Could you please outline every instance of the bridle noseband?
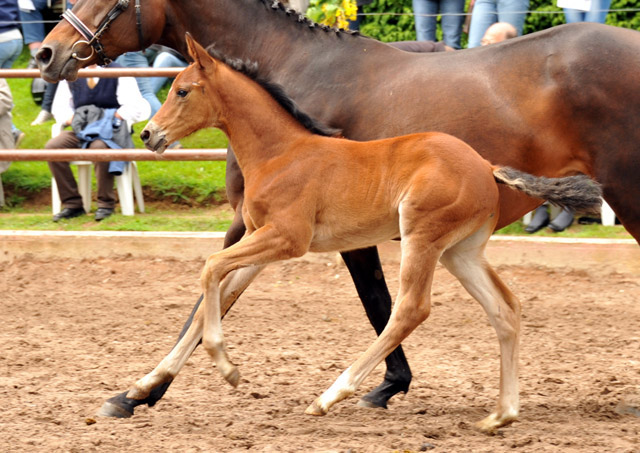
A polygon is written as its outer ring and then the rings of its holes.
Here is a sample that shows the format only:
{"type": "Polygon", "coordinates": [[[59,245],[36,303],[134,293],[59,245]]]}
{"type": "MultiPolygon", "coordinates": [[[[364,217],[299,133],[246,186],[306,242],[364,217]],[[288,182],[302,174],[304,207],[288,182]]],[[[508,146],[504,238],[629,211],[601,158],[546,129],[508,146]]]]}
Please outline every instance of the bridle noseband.
{"type": "MultiPolygon", "coordinates": [[[[80,61],[85,61],[91,58],[94,52],[97,54],[101,65],[108,65],[113,61],[104,53],[104,48],[100,42],[100,38],[118,16],[128,8],[130,0],[118,0],[117,2],[106,15],[99,25],[95,34],[91,32],[87,26],[70,10],[65,10],[62,15],[62,18],[68,21],[73,28],[84,37],[84,40],[79,40],[73,44],[71,57],[80,61]],[[83,44],[91,47],[91,54],[86,57],[81,57],[74,49],[78,44],[83,44]]],[[[137,31],[141,50],[144,46],[141,19],[141,9],[140,0],[135,0],[136,20],[137,31]]]]}

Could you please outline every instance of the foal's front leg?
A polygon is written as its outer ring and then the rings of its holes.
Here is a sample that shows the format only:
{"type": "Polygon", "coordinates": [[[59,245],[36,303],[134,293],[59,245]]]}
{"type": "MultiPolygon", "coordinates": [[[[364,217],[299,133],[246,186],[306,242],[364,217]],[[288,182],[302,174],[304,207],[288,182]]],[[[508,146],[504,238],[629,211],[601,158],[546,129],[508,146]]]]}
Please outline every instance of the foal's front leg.
{"type": "MultiPolygon", "coordinates": [[[[151,372],[136,382],[129,392],[124,395],[130,401],[138,401],[146,399],[155,390],[169,385],[182,368],[202,338],[203,322],[203,309],[201,303],[192,313],[192,321],[172,350],[151,372]]],[[[220,284],[220,292],[222,300],[222,313],[226,311],[255,278],[265,266],[251,266],[229,273],[220,284]]],[[[112,416],[122,413],[119,405],[107,400],[97,415],[112,416]]]]}
{"type": "Polygon", "coordinates": [[[201,275],[201,282],[204,294],[203,305],[203,314],[204,320],[202,342],[204,348],[213,359],[223,377],[234,387],[239,383],[239,375],[236,366],[232,364],[227,355],[222,328],[220,306],[220,282],[229,272],[249,266],[264,266],[269,263],[294,257],[300,256],[305,253],[308,248],[308,241],[302,240],[289,240],[284,236],[272,225],[267,225],[244,237],[241,241],[222,251],[215,253],[208,258],[201,275]]]}

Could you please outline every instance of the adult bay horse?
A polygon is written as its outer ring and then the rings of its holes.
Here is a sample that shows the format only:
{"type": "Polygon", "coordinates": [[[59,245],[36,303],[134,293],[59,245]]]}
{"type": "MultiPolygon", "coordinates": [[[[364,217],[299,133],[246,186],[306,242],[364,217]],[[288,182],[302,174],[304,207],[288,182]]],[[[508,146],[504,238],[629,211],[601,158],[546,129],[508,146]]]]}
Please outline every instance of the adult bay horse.
{"type": "MultiPolygon", "coordinates": [[[[187,54],[183,36],[188,31],[201,43],[214,46],[226,56],[257,61],[260,73],[283,86],[302,109],[323,123],[341,129],[345,137],[362,141],[424,131],[442,131],[461,138],[494,164],[505,165],[537,175],[556,177],[584,172],[602,183],[605,198],[632,236],[640,240],[640,149],[640,128],[635,124],[640,116],[640,90],[635,89],[640,71],[640,32],[593,24],[570,24],[490,46],[463,51],[422,54],[407,53],[359,35],[318,26],[274,0],[136,0],[137,8],[129,7],[129,0],[78,1],[66,21],[61,21],[47,37],[36,58],[46,80],[75,79],[78,68],[159,42],[187,54]],[[90,41],[98,50],[86,46],[90,41]]],[[[351,273],[368,316],[379,335],[390,315],[391,302],[375,247],[342,254],[351,273]]],[[[387,372],[383,383],[361,399],[364,404],[385,407],[387,399],[408,388],[412,374],[400,348],[386,358],[387,372]]],[[[237,215],[226,237],[226,246],[238,241],[244,231],[241,215],[243,179],[232,154],[227,163],[227,192],[237,215]]],[[[501,187],[498,227],[507,225],[538,205],[540,201],[501,187]]],[[[138,404],[156,404],[170,383],[164,383],[143,400],[128,399],[123,392],[105,404],[103,415],[130,416],[138,404]]],[[[189,327],[191,316],[182,331],[189,327]]]]}
{"type": "Polygon", "coordinates": [[[366,352],[335,381],[305,412],[311,415],[325,415],[331,406],[353,394],[369,373],[429,315],[431,286],[437,261],[441,261],[485,310],[500,342],[501,360],[499,400],[495,411],[477,424],[481,430],[490,432],[515,420],[519,414],[518,374],[520,303],[485,260],[484,250],[498,220],[499,200],[498,183],[579,211],[601,206],[601,189],[584,175],[553,179],[532,176],[506,167],[495,167],[462,141],[448,134],[429,132],[364,142],[331,137],[335,130],[328,130],[301,112],[282,91],[267,82],[249,79],[256,67],[237,60],[221,63],[187,35],[188,48],[193,63],[178,75],[164,105],[140,134],[147,147],[161,154],[169,144],[204,127],[219,127],[228,137],[245,178],[245,196],[242,211],[246,232],[241,241],[208,257],[200,278],[205,298],[185,336],[157,368],[136,383],[127,396],[144,400],[156,386],[174,378],[187,360],[194,343],[201,341],[222,375],[234,388],[239,383],[239,372],[228,356],[222,331],[220,307],[238,291],[243,291],[267,264],[301,256],[308,253],[359,249],[400,237],[402,253],[399,291],[387,326],[366,352]]]}

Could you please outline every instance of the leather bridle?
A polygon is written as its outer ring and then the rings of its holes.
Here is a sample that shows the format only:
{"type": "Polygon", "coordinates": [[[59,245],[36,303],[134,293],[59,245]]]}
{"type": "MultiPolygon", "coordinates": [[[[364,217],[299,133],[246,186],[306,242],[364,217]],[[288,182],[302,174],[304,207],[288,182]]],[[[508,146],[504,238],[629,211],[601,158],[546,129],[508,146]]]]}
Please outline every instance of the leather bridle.
{"type": "MultiPolygon", "coordinates": [[[[95,34],[70,10],[65,10],[61,16],[85,39],[79,40],[73,44],[71,57],[80,61],[85,61],[91,58],[95,52],[99,59],[100,65],[108,65],[113,61],[104,53],[104,48],[100,42],[100,39],[115,19],[128,8],[131,0],[118,0],[117,2],[106,15],[99,25],[95,34]],[[91,54],[86,57],[81,57],[74,49],[79,45],[91,46],[91,54]]],[[[135,0],[136,19],[136,23],[140,47],[144,49],[144,44],[141,19],[141,9],[140,0],[135,0]]]]}

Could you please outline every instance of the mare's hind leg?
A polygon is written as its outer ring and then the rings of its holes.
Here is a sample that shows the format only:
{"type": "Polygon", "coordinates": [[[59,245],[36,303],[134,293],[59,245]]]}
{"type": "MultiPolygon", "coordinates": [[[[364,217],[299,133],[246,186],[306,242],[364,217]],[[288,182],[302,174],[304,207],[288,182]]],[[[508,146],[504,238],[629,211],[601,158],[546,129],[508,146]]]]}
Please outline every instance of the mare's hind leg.
{"type": "Polygon", "coordinates": [[[486,232],[480,231],[446,251],[440,260],[452,274],[457,277],[468,292],[481,304],[497,334],[500,346],[501,359],[499,400],[495,411],[476,425],[482,430],[490,432],[517,419],[519,411],[518,378],[518,366],[520,319],[521,308],[519,300],[514,296],[486,261],[484,257],[484,251],[488,237],[486,232]]]}
{"type": "MultiPolygon", "coordinates": [[[[380,335],[387,323],[391,312],[391,298],[383,274],[377,248],[373,247],[342,253],[342,257],[350,272],[368,318],[375,330],[377,335],[380,335]]],[[[387,369],[383,382],[374,389],[362,397],[358,405],[364,407],[380,407],[387,408],[387,403],[389,399],[399,392],[407,392],[412,378],[409,366],[401,346],[399,346],[385,358],[387,369]]]]}
{"type": "Polygon", "coordinates": [[[403,256],[401,264],[399,293],[388,323],[377,339],[373,343],[348,369],[343,372],[330,388],[319,397],[306,409],[306,413],[312,415],[324,415],[336,403],[352,395],[371,371],[389,354],[422,322],[428,317],[430,310],[430,290],[436,265],[441,252],[431,244],[428,237],[422,240],[413,241],[409,238],[403,238],[402,243],[403,256]]]}

